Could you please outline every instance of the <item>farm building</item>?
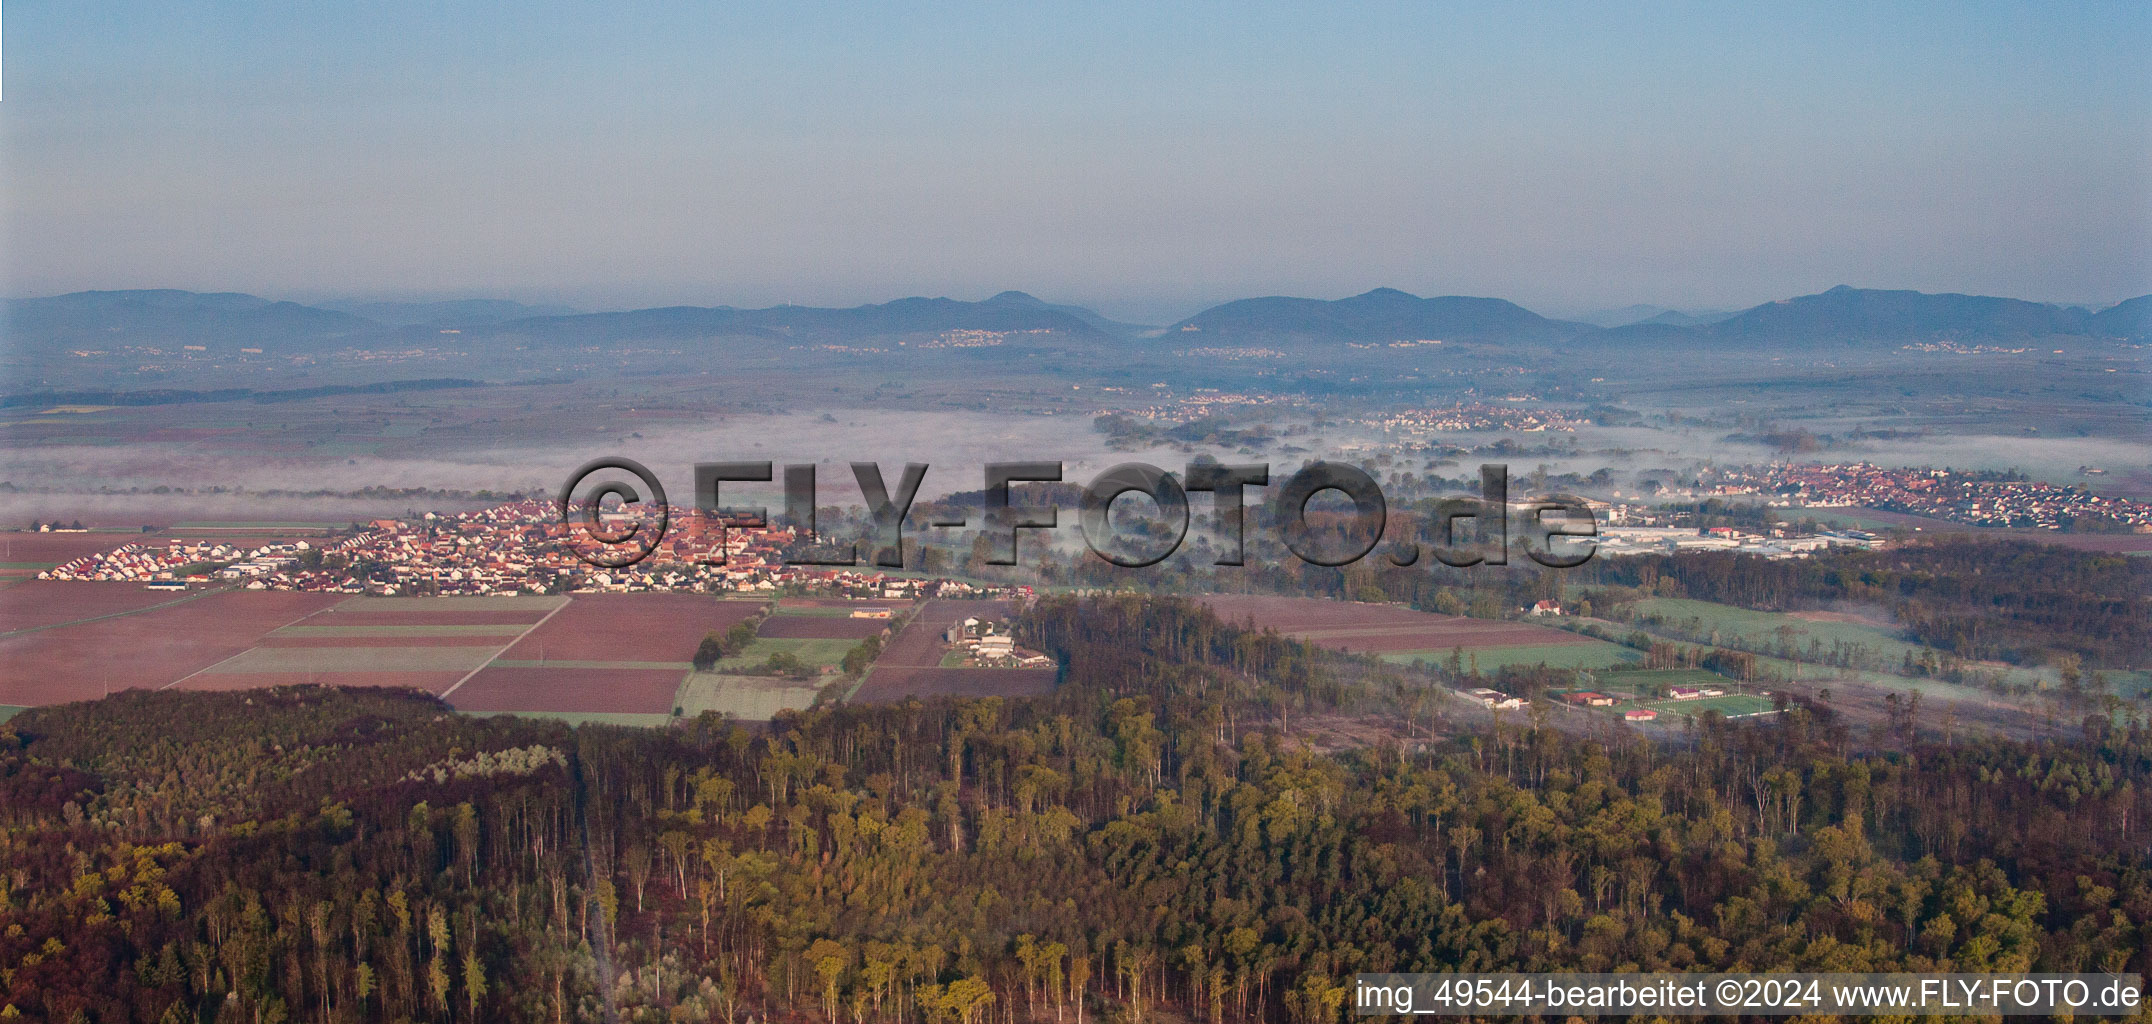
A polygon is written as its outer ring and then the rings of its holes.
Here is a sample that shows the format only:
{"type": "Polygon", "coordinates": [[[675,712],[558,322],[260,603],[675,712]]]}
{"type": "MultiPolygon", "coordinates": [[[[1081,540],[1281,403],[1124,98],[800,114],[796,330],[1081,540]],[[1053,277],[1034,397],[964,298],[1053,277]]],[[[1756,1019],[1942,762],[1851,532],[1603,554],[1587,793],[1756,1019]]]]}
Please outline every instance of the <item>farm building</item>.
{"type": "Polygon", "coordinates": [[[1642,722],[1653,721],[1658,717],[1658,713],[1652,709],[1644,708],[1634,708],[1625,711],[1623,716],[1626,721],[1642,722]]]}
{"type": "Polygon", "coordinates": [[[1610,707],[1616,702],[1611,696],[1591,691],[1581,691],[1565,694],[1562,699],[1570,704],[1583,707],[1610,707]]]}

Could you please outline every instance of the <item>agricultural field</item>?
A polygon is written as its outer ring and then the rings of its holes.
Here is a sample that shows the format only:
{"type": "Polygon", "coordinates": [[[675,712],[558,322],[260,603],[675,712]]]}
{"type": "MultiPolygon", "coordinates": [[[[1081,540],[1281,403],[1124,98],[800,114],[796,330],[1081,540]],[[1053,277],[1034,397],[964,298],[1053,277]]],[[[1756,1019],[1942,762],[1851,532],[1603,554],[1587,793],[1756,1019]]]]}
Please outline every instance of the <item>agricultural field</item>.
{"type": "MultiPolygon", "coordinates": [[[[670,716],[685,679],[693,672],[692,654],[704,635],[722,632],[762,611],[766,602],[720,600],[706,595],[638,593],[578,595],[468,678],[442,695],[461,711],[535,713],[593,721],[612,721],[588,715],[670,716]]],[[[654,720],[633,719],[641,724],[661,724],[654,720]]]]}
{"type": "Polygon", "coordinates": [[[810,614],[779,613],[768,616],[760,623],[757,632],[757,637],[787,639],[844,639],[856,642],[881,633],[891,626],[890,620],[857,618],[810,614]]]}
{"type": "Polygon", "coordinates": [[[254,646],[172,684],[187,689],[226,690],[296,683],[416,687],[440,696],[491,662],[503,649],[570,603],[563,597],[423,597],[407,598],[348,597],[264,635],[254,646]]]}
{"type": "MultiPolygon", "coordinates": [[[[1707,642],[1714,631],[1722,644],[1776,656],[1775,664],[1790,672],[1793,665],[1784,655],[1796,654],[1802,676],[1841,675],[1902,681],[1907,687],[1930,684],[1933,680],[1914,680],[1895,675],[1908,653],[1916,658],[1931,649],[1899,637],[1894,626],[1878,612],[1807,611],[1787,613],[1757,611],[1718,603],[1687,599],[1655,598],[1635,602],[1636,628],[1692,642],[1707,642]],[[1827,654],[1835,644],[1858,649],[1867,661],[1867,671],[1857,673],[1834,667],[1817,667],[1810,644],[1827,654]],[[1659,624],[1641,621],[1644,616],[1658,616],[1659,624]]],[[[1999,662],[1978,662],[1977,668],[1995,673],[2006,682],[2036,687],[2051,686],[2055,681],[2054,671],[2045,668],[2015,666],[1999,662]]],[[[2117,679],[2116,685],[2127,692],[2128,681],[2117,679]]]]}
{"type": "MultiPolygon", "coordinates": [[[[1476,664],[1482,672],[1491,672],[1502,667],[1546,665],[1551,668],[1599,670],[1632,663],[1642,658],[1640,652],[1622,645],[1592,638],[1579,638],[1588,641],[1584,643],[1535,644],[1469,649],[1465,656],[1466,668],[1476,664]]],[[[1453,649],[1387,652],[1379,656],[1385,662],[1408,665],[1423,661],[1430,665],[1447,665],[1453,649]]]]}
{"type": "Polygon", "coordinates": [[[158,606],[175,605],[204,597],[204,592],[177,594],[152,591],[133,584],[73,581],[31,580],[0,589],[0,637],[17,635],[58,625],[86,624],[106,616],[137,613],[158,606]]]}
{"type": "Polygon", "coordinates": [[[1199,598],[1225,621],[1275,629],[1284,634],[1319,645],[1374,655],[1388,663],[1446,665],[1454,651],[1461,649],[1464,668],[1488,673],[1505,666],[1545,665],[1564,669],[1602,669],[1637,661],[1639,653],[1621,645],[1534,623],[1443,615],[1396,606],[1306,598],[1235,595],[1216,595],[1199,598]]]}
{"type": "Polygon", "coordinates": [[[262,637],[334,605],[339,596],[267,591],[216,591],[175,598],[123,584],[51,584],[35,581],[0,591],[10,625],[27,620],[33,624],[0,636],[0,704],[30,706],[90,699],[129,688],[162,688],[253,648],[262,637]]]}
{"type": "Polygon", "coordinates": [[[505,715],[561,721],[574,727],[587,724],[641,728],[657,728],[669,725],[673,720],[673,716],[665,714],[583,712],[509,711],[471,711],[464,713],[479,717],[489,717],[505,715]]]}
{"type": "Polygon", "coordinates": [[[633,593],[578,595],[563,610],[509,648],[503,657],[513,661],[549,662],[559,660],[593,662],[636,661],[688,661],[702,638],[711,631],[721,632],[761,611],[762,602],[719,600],[706,595],[674,593],[633,593]]]}
{"type": "Polygon", "coordinates": [[[1372,654],[1441,651],[1445,656],[1453,647],[1472,649],[1517,646],[1591,645],[1595,640],[1556,629],[1522,622],[1461,617],[1422,612],[1399,606],[1309,598],[1242,595],[1208,595],[1198,598],[1226,622],[1270,629],[1319,645],[1372,654]]]}
{"type": "Polygon", "coordinates": [[[1896,662],[1908,652],[1919,654],[1921,646],[1900,638],[1887,621],[1844,613],[1820,612],[1781,613],[1750,610],[1712,602],[1675,598],[1653,598],[1635,602],[1631,607],[1639,619],[1656,616],[1672,628],[1705,634],[1716,632],[1726,641],[1753,649],[1772,650],[1789,641],[1805,652],[1813,639],[1827,651],[1835,644],[1858,645],[1877,656],[1896,662]]]}
{"type": "Polygon", "coordinates": [[[1057,675],[1054,669],[942,668],[946,628],[965,617],[1006,618],[1014,612],[1009,602],[936,599],[923,604],[904,631],[892,640],[849,700],[874,702],[936,696],[1024,696],[1050,693],[1057,675]]]}
{"type": "Polygon", "coordinates": [[[571,667],[549,664],[544,668],[488,665],[442,695],[458,710],[473,711],[612,713],[669,715],[684,677],[693,669],[690,664],[682,663],[661,668],[571,667]]]}
{"type": "Polygon", "coordinates": [[[743,675],[714,672],[697,672],[690,675],[680,686],[677,704],[683,716],[692,718],[710,710],[743,721],[768,721],[782,711],[803,709],[813,704],[825,684],[816,680],[803,681],[780,677],[743,675]]]}
{"type": "MultiPolygon", "coordinates": [[[[689,659],[701,637],[743,620],[763,606],[761,602],[725,602],[698,595],[646,594],[621,595],[387,598],[240,590],[159,594],[131,585],[37,581],[0,590],[0,614],[17,630],[0,635],[0,705],[29,706],[90,698],[132,687],[231,690],[293,684],[415,687],[473,712],[670,716],[676,695],[692,669],[689,659]]],[[[756,641],[790,650],[812,664],[835,663],[856,640],[804,638],[756,641]]]]}
{"type": "Polygon", "coordinates": [[[27,709],[21,706],[5,705],[0,705],[0,724],[3,724],[20,712],[27,709]]]}
{"type": "MultiPolygon", "coordinates": [[[[82,533],[49,533],[10,531],[0,533],[0,582],[33,577],[36,573],[81,556],[105,551],[143,539],[145,535],[134,531],[101,531],[82,533]]],[[[12,620],[0,619],[7,622],[12,629],[12,620]]]]}
{"type": "Polygon", "coordinates": [[[888,609],[895,616],[904,615],[913,609],[915,603],[909,598],[883,599],[859,599],[824,597],[782,597],[778,601],[773,613],[783,616],[812,616],[830,618],[849,618],[855,610],[870,608],[888,609]]]}

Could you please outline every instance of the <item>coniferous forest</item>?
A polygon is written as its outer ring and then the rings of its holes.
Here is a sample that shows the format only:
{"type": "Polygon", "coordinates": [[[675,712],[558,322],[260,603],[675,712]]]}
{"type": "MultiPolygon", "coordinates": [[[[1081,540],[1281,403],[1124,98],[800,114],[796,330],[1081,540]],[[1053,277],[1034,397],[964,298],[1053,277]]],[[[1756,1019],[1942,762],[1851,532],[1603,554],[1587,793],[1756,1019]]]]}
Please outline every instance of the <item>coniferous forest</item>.
{"type": "Polygon", "coordinates": [[[1473,970],[2152,971],[2152,733],[2138,720],[2032,741],[1865,734],[1819,703],[1756,727],[1707,718],[1676,741],[1652,741],[1618,727],[1564,732],[1535,717],[1453,719],[1425,676],[1226,625],[1188,601],[1043,598],[1018,621],[1021,640],[1068,666],[1049,697],[819,707],[756,729],[709,716],[660,731],[460,715],[416,692],[299,687],[236,693],[128,692],[94,703],[32,709],[0,727],[0,1018],[64,1022],[677,1021],[977,1024],[1035,1021],[1345,1021],[1354,972],[1473,970]],[[1309,720],[1373,723],[1363,744],[1310,743],[1309,720]]]}

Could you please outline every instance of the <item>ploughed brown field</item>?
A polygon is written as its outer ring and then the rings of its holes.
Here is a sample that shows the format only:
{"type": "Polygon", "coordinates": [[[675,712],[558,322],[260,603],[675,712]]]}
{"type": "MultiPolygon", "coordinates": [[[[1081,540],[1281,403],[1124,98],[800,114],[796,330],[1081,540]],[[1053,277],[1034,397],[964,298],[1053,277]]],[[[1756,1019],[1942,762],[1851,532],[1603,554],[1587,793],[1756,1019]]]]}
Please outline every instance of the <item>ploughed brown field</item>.
{"type": "MultiPolygon", "coordinates": [[[[161,688],[250,649],[263,636],[342,601],[341,595],[227,590],[144,611],[41,629],[0,639],[0,704],[35,705],[92,699],[124,688],[161,688]]],[[[131,584],[61,584],[37,580],[0,592],[0,601],[22,600],[34,588],[68,588],[42,592],[55,606],[28,616],[50,624],[142,607],[133,594],[171,601],[178,595],[149,593],[131,584]],[[109,594],[91,593],[78,587],[109,589],[109,594]]],[[[21,628],[12,613],[1,612],[10,628],[21,628]]]]}
{"type": "Polygon", "coordinates": [[[851,609],[875,607],[887,608],[896,613],[900,613],[908,609],[913,603],[909,598],[866,599],[813,597],[784,597],[779,600],[779,607],[795,609],[851,609]]]}
{"type": "Polygon", "coordinates": [[[111,550],[129,543],[151,541],[162,544],[162,538],[147,534],[110,532],[76,533],[0,532],[0,563],[62,563],[87,554],[111,550]]]}
{"type": "Polygon", "coordinates": [[[1442,615],[1393,606],[1308,598],[1243,595],[1206,595],[1198,598],[1229,624],[1251,624],[1323,646],[1366,653],[1594,643],[1593,638],[1527,623],[1442,615]]]}
{"type": "Polygon", "coordinates": [[[322,648],[335,649],[358,648],[457,647],[498,647],[509,638],[501,636],[479,635],[424,636],[392,635],[368,636],[290,636],[273,634],[262,638],[256,646],[260,648],[322,648]]]}
{"type": "Polygon", "coordinates": [[[706,633],[721,632],[750,617],[762,606],[756,602],[719,600],[707,595],[665,593],[589,594],[577,597],[500,656],[510,661],[688,661],[706,633]]]}
{"type": "Polygon", "coordinates": [[[236,590],[182,594],[150,592],[134,584],[31,582],[0,590],[0,632],[26,630],[0,639],[0,704],[37,705],[89,699],[132,687],[225,690],[299,684],[417,687],[469,710],[669,713],[688,661],[702,636],[744,620],[761,605],[686,594],[600,594],[563,598],[350,598],[343,595],[236,590]],[[540,660],[549,665],[522,668],[494,661],[540,660]]]}
{"type": "Polygon", "coordinates": [[[396,612],[351,612],[338,607],[309,621],[307,626],[354,626],[369,627],[392,626],[507,625],[528,626],[546,617],[547,609],[396,612]]]}
{"type": "Polygon", "coordinates": [[[794,639],[848,639],[861,640],[880,633],[890,626],[889,620],[843,618],[809,615],[773,615],[763,620],[756,631],[759,637],[794,639]]]}
{"type": "Polygon", "coordinates": [[[905,630],[891,641],[851,700],[858,701],[893,701],[915,696],[1004,697],[1041,695],[1051,691],[1057,675],[1054,669],[940,668],[944,634],[949,625],[966,617],[1007,618],[1013,609],[1007,601],[969,601],[934,599],[922,606],[905,630]]]}
{"type": "Polygon", "coordinates": [[[130,612],[176,601],[188,595],[147,590],[139,584],[77,581],[29,580],[0,590],[0,634],[14,633],[33,628],[73,622],[118,612],[130,612]]]}
{"type": "Polygon", "coordinates": [[[518,711],[670,714],[685,671],[676,669],[581,668],[548,666],[543,668],[489,667],[481,670],[449,695],[450,704],[463,711],[518,711]]]}

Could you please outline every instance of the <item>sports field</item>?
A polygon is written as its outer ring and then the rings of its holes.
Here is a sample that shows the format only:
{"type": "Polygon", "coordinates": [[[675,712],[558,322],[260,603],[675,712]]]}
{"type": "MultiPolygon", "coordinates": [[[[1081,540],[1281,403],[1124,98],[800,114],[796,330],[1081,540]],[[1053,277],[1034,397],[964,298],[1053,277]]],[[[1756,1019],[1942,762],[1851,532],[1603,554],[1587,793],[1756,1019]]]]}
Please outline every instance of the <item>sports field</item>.
{"type": "Polygon", "coordinates": [[[774,614],[765,618],[758,626],[757,635],[766,638],[797,639],[843,639],[855,642],[885,632],[892,625],[889,620],[806,614],[774,614]]]}
{"type": "Polygon", "coordinates": [[[1724,696],[1677,700],[1671,699],[1641,704],[1663,715],[1683,715],[1698,717],[1709,711],[1716,711],[1728,718],[1737,718],[1774,713],[1776,709],[1771,700],[1754,695],[1730,693],[1724,696]]]}

